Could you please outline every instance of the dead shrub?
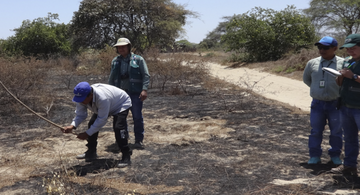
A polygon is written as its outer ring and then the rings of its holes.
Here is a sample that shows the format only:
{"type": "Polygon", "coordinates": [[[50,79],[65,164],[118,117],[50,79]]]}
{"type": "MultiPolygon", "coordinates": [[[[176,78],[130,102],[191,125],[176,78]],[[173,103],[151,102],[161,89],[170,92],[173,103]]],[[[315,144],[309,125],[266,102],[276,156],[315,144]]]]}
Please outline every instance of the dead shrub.
{"type": "Polygon", "coordinates": [[[288,56],[285,58],[283,60],[285,67],[284,65],[284,70],[289,70],[300,71],[304,70],[305,67],[308,61],[312,59],[320,56],[317,49],[303,49],[297,54],[295,54],[288,56]]]}
{"type": "Polygon", "coordinates": [[[201,85],[203,81],[209,78],[209,71],[208,67],[204,61],[196,59],[196,57],[187,55],[179,54],[169,54],[160,58],[159,52],[153,48],[152,50],[147,52],[144,56],[148,66],[151,77],[150,82],[150,87],[155,88],[159,88],[163,91],[169,90],[173,94],[180,94],[179,89],[184,93],[189,93],[189,86],[192,85],[192,86],[201,85]]]}
{"type": "Polygon", "coordinates": [[[66,87],[68,89],[70,89],[70,86],[73,78],[77,73],[76,74],[76,69],[79,63],[78,59],[69,57],[60,57],[62,58],[54,59],[52,63],[52,67],[56,68],[55,74],[59,76],[61,81],[66,87]]]}
{"type": "MultiPolygon", "coordinates": [[[[1,81],[10,91],[13,95],[24,103],[36,110],[40,109],[41,102],[35,102],[34,97],[38,98],[43,95],[48,96],[42,87],[45,83],[45,79],[47,76],[47,72],[50,66],[46,62],[41,60],[37,60],[34,58],[26,58],[23,57],[15,59],[8,59],[0,58],[0,75],[1,81]]],[[[22,111],[20,104],[15,101],[6,91],[2,86],[0,92],[1,95],[0,100],[3,114],[11,113],[17,110],[22,111]]]]}
{"type": "Polygon", "coordinates": [[[99,68],[100,68],[102,73],[106,75],[109,75],[111,70],[111,63],[114,58],[118,55],[116,52],[115,48],[110,46],[106,46],[99,54],[99,68]]]}
{"type": "Polygon", "coordinates": [[[88,50],[84,52],[82,52],[78,57],[78,61],[79,59],[80,63],[77,69],[77,73],[81,75],[108,75],[110,74],[111,66],[112,59],[118,55],[113,47],[107,46],[104,49],[99,51],[95,50],[88,50]]]}

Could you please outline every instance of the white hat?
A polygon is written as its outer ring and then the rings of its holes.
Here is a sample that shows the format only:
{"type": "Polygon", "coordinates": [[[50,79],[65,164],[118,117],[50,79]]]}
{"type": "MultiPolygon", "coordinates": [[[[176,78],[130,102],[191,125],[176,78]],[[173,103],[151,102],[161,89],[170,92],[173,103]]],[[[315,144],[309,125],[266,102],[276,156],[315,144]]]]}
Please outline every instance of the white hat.
{"type": "Polygon", "coordinates": [[[113,47],[119,46],[123,46],[126,45],[131,44],[129,40],[126,38],[119,38],[117,42],[113,47]]]}

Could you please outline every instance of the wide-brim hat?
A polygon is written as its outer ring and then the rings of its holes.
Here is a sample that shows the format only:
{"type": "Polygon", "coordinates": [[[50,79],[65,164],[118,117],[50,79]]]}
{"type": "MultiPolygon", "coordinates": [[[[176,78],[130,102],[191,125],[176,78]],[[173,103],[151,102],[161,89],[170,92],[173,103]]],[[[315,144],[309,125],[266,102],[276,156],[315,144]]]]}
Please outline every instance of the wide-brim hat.
{"type": "Polygon", "coordinates": [[[126,38],[119,38],[117,42],[113,47],[122,46],[127,45],[132,43],[126,38]]]}

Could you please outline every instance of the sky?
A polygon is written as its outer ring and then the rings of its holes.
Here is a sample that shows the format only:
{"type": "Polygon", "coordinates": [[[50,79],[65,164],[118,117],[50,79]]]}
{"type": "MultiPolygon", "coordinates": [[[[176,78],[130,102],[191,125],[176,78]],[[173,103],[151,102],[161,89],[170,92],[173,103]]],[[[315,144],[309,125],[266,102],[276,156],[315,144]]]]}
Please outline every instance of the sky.
{"type": "MultiPolygon", "coordinates": [[[[171,0],[175,3],[185,6],[185,9],[198,13],[199,18],[188,18],[187,23],[184,27],[186,34],[181,38],[193,43],[200,43],[206,36],[210,32],[216,28],[220,22],[223,22],[222,17],[227,16],[232,16],[235,14],[242,14],[256,7],[259,7],[267,9],[273,9],[279,11],[285,9],[289,5],[293,5],[298,9],[305,9],[310,7],[310,0],[278,0],[274,1],[268,0],[171,0]]],[[[74,12],[78,10],[81,0],[0,0],[1,4],[0,9],[0,39],[4,39],[14,35],[13,29],[20,27],[23,21],[28,20],[32,21],[37,18],[47,17],[49,12],[59,14],[60,21],[56,22],[68,24],[70,22],[74,12]]]]}

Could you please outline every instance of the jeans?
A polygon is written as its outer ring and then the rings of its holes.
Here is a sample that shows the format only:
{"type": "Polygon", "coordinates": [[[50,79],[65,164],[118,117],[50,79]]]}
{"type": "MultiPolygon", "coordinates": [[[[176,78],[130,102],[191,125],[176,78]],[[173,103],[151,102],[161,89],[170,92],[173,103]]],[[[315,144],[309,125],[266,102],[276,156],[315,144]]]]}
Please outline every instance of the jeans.
{"type": "MultiPolygon", "coordinates": [[[[128,132],[127,123],[126,119],[129,111],[129,109],[119,113],[118,114],[113,116],[113,129],[115,134],[115,138],[118,145],[122,153],[127,153],[131,150],[130,149],[128,145],[128,132]]],[[[89,147],[87,152],[90,153],[96,152],[97,142],[99,132],[97,132],[92,135],[88,137],[87,142],[89,143],[85,146],[89,147]]],[[[88,124],[88,129],[94,123],[97,117],[97,114],[93,114],[88,124]]]]}
{"type": "Polygon", "coordinates": [[[328,120],[328,124],[330,129],[329,143],[331,147],[328,151],[328,154],[332,157],[340,156],[343,142],[342,135],[342,131],[340,117],[340,111],[336,109],[337,100],[331,101],[324,101],[313,99],[311,104],[310,123],[312,128],[311,133],[309,137],[309,142],[308,144],[310,157],[320,157],[322,154],[321,144],[323,139],[323,134],[324,128],[328,120]]]}
{"type": "Polygon", "coordinates": [[[340,110],[341,112],[341,116],[342,124],[344,131],[344,141],[345,141],[344,145],[345,153],[344,164],[345,166],[356,167],[357,163],[357,159],[359,152],[359,146],[358,131],[360,128],[360,109],[349,108],[345,106],[342,106],[340,110]]]}
{"type": "Polygon", "coordinates": [[[134,127],[135,141],[139,141],[142,142],[144,138],[144,125],[142,113],[143,102],[139,99],[140,93],[129,93],[130,99],[131,97],[132,105],[131,110],[133,118],[134,123],[134,127]]]}

